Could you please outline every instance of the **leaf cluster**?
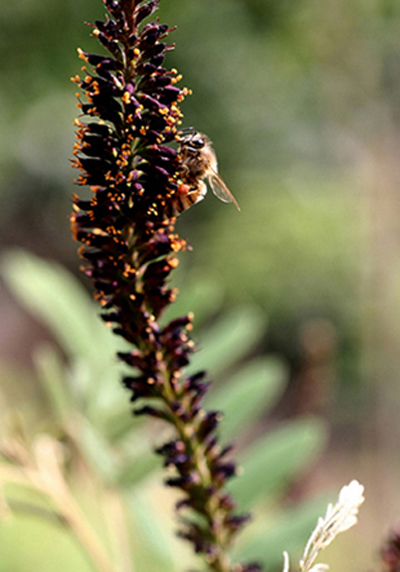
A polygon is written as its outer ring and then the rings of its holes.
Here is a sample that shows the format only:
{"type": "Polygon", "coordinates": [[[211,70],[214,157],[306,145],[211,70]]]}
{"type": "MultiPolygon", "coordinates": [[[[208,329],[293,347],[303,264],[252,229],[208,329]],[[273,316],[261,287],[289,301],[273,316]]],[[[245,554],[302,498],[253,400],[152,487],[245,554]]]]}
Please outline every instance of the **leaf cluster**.
{"type": "MultiPolygon", "coordinates": [[[[105,546],[114,569],[130,571],[130,565],[144,569],[175,571],[182,568],[182,557],[189,562],[190,558],[168,532],[168,497],[154,484],[159,462],[151,451],[160,439],[143,420],[133,420],[128,414],[127,397],[119,382],[121,373],[114,360],[115,351],[122,347],[98,319],[92,303],[83,289],[64,268],[21,251],[13,251],[3,258],[3,274],[11,290],[21,303],[51,331],[58,345],[40,345],[35,353],[36,374],[48,403],[49,417],[30,429],[25,439],[27,455],[35,458],[39,436],[44,433],[53,444],[62,443],[64,459],[60,466],[64,485],[82,512],[81,518],[105,546]],[[120,526],[113,530],[112,508],[120,517],[120,526]]],[[[280,561],[283,549],[293,549],[302,544],[320,509],[319,501],[285,509],[280,508],[279,500],[284,498],[291,484],[310,468],[324,445],[326,432],[322,422],[316,419],[303,419],[287,422],[257,438],[251,430],[273,406],[284,390],[286,370],[276,358],[248,358],[256,348],[265,326],[264,320],[257,307],[241,307],[215,318],[221,299],[219,288],[212,281],[196,279],[191,294],[176,304],[174,311],[181,314],[190,297],[193,307],[207,295],[209,315],[199,316],[200,361],[202,365],[213,372],[217,382],[208,397],[207,406],[222,410],[225,418],[221,425],[222,441],[234,439],[240,447],[239,458],[244,474],[231,482],[231,489],[242,509],[255,511],[254,521],[236,548],[236,558],[261,559],[270,570],[280,561]],[[224,381],[230,371],[229,382],[224,381]]],[[[1,464],[0,474],[5,493],[5,505],[16,511],[13,526],[6,522],[0,524],[0,540],[7,541],[8,547],[0,569],[34,571],[38,561],[50,572],[59,565],[57,553],[67,544],[72,555],[64,564],[63,570],[87,570],[87,563],[63,530],[63,507],[55,506],[53,498],[28,482],[11,485],[13,478],[7,478],[9,461],[1,464]],[[33,533],[42,535],[35,558],[31,561],[29,542],[21,557],[20,539],[33,533]],[[47,517],[44,525],[41,515],[44,511],[47,517]],[[59,518],[48,519],[51,513],[59,518]],[[27,519],[27,513],[36,515],[27,519]]]]}

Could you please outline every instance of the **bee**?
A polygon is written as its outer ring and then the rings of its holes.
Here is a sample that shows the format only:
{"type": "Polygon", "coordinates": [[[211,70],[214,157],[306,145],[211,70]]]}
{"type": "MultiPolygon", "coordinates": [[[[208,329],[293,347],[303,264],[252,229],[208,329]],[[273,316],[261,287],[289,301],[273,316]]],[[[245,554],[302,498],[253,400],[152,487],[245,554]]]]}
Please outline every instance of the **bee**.
{"type": "Polygon", "coordinates": [[[192,129],[190,129],[188,134],[183,134],[179,141],[180,146],[178,152],[181,159],[182,167],[180,177],[182,182],[178,187],[176,194],[174,207],[177,214],[187,209],[204,198],[207,192],[206,179],[210,186],[215,196],[225,203],[233,202],[240,212],[240,208],[236,200],[218,173],[217,160],[215,153],[207,136],[192,129]]]}

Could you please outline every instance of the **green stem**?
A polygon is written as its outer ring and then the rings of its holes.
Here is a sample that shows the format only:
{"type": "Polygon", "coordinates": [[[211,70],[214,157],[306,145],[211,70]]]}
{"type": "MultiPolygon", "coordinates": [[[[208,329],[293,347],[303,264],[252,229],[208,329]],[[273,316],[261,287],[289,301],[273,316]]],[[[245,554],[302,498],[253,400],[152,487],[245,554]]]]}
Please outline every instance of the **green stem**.
{"type": "MultiPolygon", "coordinates": [[[[163,391],[161,396],[173,419],[175,427],[180,438],[188,449],[192,451],[196,469],[200,477],[201,485],[206,490],[212,483],[212,476],[209,469],[208,460],[203,447],[196,437],[196,429],[193,425],[184,423],[174,412],[170,406],[170,402],[178,400],[171,382],[168,371],[162,372],[165,382],[163,386],[163,391]]],[[[217,552],[212,561],[208,562],[210,569],[216,572],[231,572],[232,566],[230,559],[226,552],[225,532],[222,524],[217,498],[213,495],[211,495],[206,505],[206,515],[210,530],[210,534],[213,538],[213,542],[217,552]]]]}

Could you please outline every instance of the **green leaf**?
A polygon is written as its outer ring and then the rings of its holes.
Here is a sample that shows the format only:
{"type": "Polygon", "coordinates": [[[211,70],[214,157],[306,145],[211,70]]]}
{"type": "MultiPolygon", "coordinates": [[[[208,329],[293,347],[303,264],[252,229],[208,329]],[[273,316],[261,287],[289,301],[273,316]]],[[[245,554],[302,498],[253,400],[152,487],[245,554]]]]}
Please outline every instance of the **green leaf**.
{"type": "Polygon", "coordinates": [[[41,570],[48,572],[93,572],[93,566],[85,553],[66,528],[54,525],[28,515],[19,515],[0,522],[0,544],[2,548],[2,553],[0,561],[0,572],[37,572],[41,570]]]}
{"type": "MultiPolygon", "coordinates": [[[[96,426],[102,427],[108,425],[109,418],[114,415],[116,410],[129,417],[131,416],[131,407],[129,403],[129,393],[123,386],[121,382],[123,369],[123,365],[117,362],[117,359],[113,357],[108,364],[105,364],[102,370],[95,379],[98,385],[95,390],[91,384],[91,390],[87,392],[87,401],[86,414],[96,426]]],[[[96,372],[90,371],[93,385],[93,376],[96,372]]]]}
{"type": "Polygon", "coordinates": [[[8,475],[6,470],[2,474],[2,467],[6,468],[7,464],[0,464],[0,478],[3,489],[4,497],[11,510],[16,512],[20,509],[31,509],[31,514],[44,515],[50,515],[52,512],[54,516],[54,522],[57,522],[57,518],[58,510],[54,502],[46,492],[36,487],[35,483],[22,475],[22,480],[13,480],[13,475],[8,475]]]}
{"type": "Polygon", "coordinates": [[[187,279],[185,279],[182,290],[177,297],[176,301],[166,310],[163,320],[164,323],[180,316],[186,315],[190,312],[194,313],[194,326],[197,328],[216,313],[221,306],[223,297],[223,291],[220,284],[217,280],[207,277],[207,272],[203,269],[199,269],[191,273],[187,279]]]}
{"type": "Polygon", "coordinates": [[[34,350],[33,357],[39,379],[49,399],[56,417],[65,422],[70,418],[71,408],[70,396],[68,394],[65,382],[66,367],[62,362],[60,357],[55,347],[48,343],[44,343],[34,350]]]}
{"type": "Polygon", "coordinates": [[[139,456],[137,456],[126,465],[123,468],[120,472],[117,478],[119,485],[124,488],[129,488],[137,484],[144,479],[158,468],[160,468],[160,458],[151,452],[147,452],[139,456]]]}
{"type": "Polygon", "coordinates": [[[91,424],[89,420],[81,418],[79,428],[79,444],[86,457],[91,467],[107,482],[114,483],[117,475],[117,465],[108,443],[101,433],[91,424]]]}
{"type": "Polygon", "coordinates": [[[5,279],[11,290],[31,313],[51,330],[72,362],[72,375],[71,380],[77,393],[87,398],[82,401],[93,408],[93,419],[97,416],[100,410],[121,401],[123,392],[119,386],[119,376],[115,355],[117,348],[123,349],[124,342],[112,333],[99,319],[95,305],[88,294],[75,277],[58,264],[41,259],[25,251],[13,250],[2,257],[2,268],[5,279]],[[91,390],[96,383],[96,391],[91,390]]]}
{"type": "Polygon", "coordinates": [[[129,435],[141,428],[148,420],[143,417],[137,417],[132,414],[132,408],[129,403],[127,390],[125,392],[124,401],[117,405],[109,408],[107,412],[103,411],[102,428],[102,432],[106,435],[109,442],[114,444],[118,443],[127,437],[129,440],[129,435]]]}
{"type": "Polygon", "coordinates": [[[152,501],[146,498],[146,494],[135,493],[129,495],[128,500],[133,516],[137,524],[138,531],[143,539],[149,553],[158,560],[163,563],[163,570],[174,570],[174,540],[168,532],[165,525],[160,517],[159,511],[157,511],[152,501]]]}
{"type": "Polygon", "coordinates": [[[257,358],[246,364],[225,383],[222,388],[218,388],[215,392],[211,392],[206,401],[206,406],[223,412],[224,417],[220,427],[221,436],[223,440],[230,440],[238,436],[248,426],[252,426],[253,422],[262,412],[266,412],[276,401],[283,391],[286,373],[282,363],[275,359],[267,358],[257,358]]]}
{"type": "MultiPolygon", "coordinates": [[[[326,496],[308,501],[293,509],[282,511],[276,518],[270,519],[268,523],[253,527],[252,534],[247,536],[237,547],[234,555],[236,559],[243,561],[257,561],[263,564],[266,570],[281,570],[283,563],[283,551],[286,550],[290,555],[299,554],[304,548],[306,543],[320,516],[325,514],[327,503],[326,496]]],[[[296,563],[292,564],[292,568],[296,568],[296,563]]]]}
{"type": "Polygon", "coordinates": [[[96,315],[93,304],[88,294],[78,281],[67,271],[57,263],[46,261],[27,252],[20,250],[13,250],[2,256],[2,269],[5,280],[12,291],[23,305],[39,320],[50,328],[62,346],[70,356],[85,356],[97,363],[102,360],[105,350],[108,357],[114,343],[108,339],[111,335],[104,326],[96,315]]]}
{"type": "Polygon", "coordinates": [[[250,451],[247,451],[241,464],[243,468],[243,475],[233,480],[228,487],[242,509],[248,509],[259,499],[268,495],[274,495],[278,494],[287,487],[292,479],[297,478],[310,467],[312,463],[322,450],[326,442],[327,433],[325,424],[320,420],[314,418],[302,419],[286,423],[272,433],[259,440],[250,451]]]}
{"type": "Polygon", "coordinates": [[[237,308],[219,319],[216,324],[201,333],[199,351],[193,355],[191,366],[187,369],[192,372],[207,368],[214,377],[239,361],[249,353],[259,341],[266,327],[266,320],[263,312],[253,306],[246,306],[237,308]]]}
{"type": "Polygon", "coordinates": [[[94,373],[91,367],[90,361],[84,357],[77,357],[70,360],[69,367],[69,373],[70,381],[68,386],[72,394],[81,397],[82,407],[86,416],[88,416],[88,406],[87,402],[92,403],[97,397],[98,392],[102,390],[99,377],[95,377],[98,385],[97,390],[98,391],[90,393],[90,388],[94,381],[94,373]]]}

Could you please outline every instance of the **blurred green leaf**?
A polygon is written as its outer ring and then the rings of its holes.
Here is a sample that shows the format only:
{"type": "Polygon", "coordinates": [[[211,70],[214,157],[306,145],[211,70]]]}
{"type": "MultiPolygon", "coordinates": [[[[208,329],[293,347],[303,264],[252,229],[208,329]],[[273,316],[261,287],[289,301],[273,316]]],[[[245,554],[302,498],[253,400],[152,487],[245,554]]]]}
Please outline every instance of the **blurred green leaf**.
{"type": "MultiPolygon", "coordinates": [[[[129,393],[123,386],[121,382],[124,367],[118,363],[115,357],[113,361],[104,365],[103,369],[97,376],[98,386],[96,389],[91,386],[91,391],[88,392],[87,401],[86,414],[96,426],[102,427],[109,426],[109,418],[115,416],[116,411],[120,411],[122,415],[131,416],[131,407],[129,403],[129,393]]],[[[92,372],[92,376],[97,372],[92,372]]]]}
{"type": "MultiPolygon", "coordinates": [[[[96,393],[88,391],[93,383],[95,373],[91,367],[90,361],[84,357],[76,357],[70,360],[69,367],[69,375],[70,381],[69,386],[71,393],[79,397],[86,415],[90,412],[88,411],[90,403],[97,398],[97,394],[103,390],[103,388],[100,382],[99,376],[96,377],[98,384],[96,393]]],[[[95,421],[99,422],[99,417],[97,417],[95,421]]],[[[76,406],[79,403],[75,402],[76,406]]]]}
{"type": "Polygon", "coordinates": [[[128,495],[128,501],[135,521],[140,534],[147,546],[150,554],[158,560],[163,563],[163,570],[167,571],[174,570],[174,547],[172,546],[171,539],[158,512],[151,501],[147,499],[145,494],[138,492],[128,495]]]}
{"type": "Polygon", "coordinates": [[[235,551],[235,557],[243,561],[261,561],[267,570],[281,570],[283,562],[283,551],[285,550],[292,555],[297,554],[304,549],[306,543],[320,516],[325,514],[328,501],[325,496],[323,498],[308,500],[295,508],[282,511],[272,519],[269,517],[267,524],[259,524],[251,536],[247,535],[245,541],[240,543],[235,551]]]}
{"type": "Polygon", "coordinates": [[[102,322],[97,314],[98,309],[92,302],[88,294],[75,277],[58,264],[41,259],[27,252],[19,250],[13,250],[2,256],[2,269],[6,281],[12,291],[29,311],[40,321],[50,328],[71,361],[71,385],[78,394],[86,398],[83,402],[87,408],[87,413],[95,424],[101,423],[103,414],[125,402],[125,393],[119,382],[122,366],[119,367],[115,355],[117,349],[124,349],[125,342],[114,335],[102,322]],[[97,391],[89,391],[95,383],[97,391]]]}
{"type": "MultiPolygon", "coordinates": [[[[0,483],[3,487],[4,497],[11,508],[17,512],[26,512],[35,516],[35,509],[38,516],[42,510],[43,514],[52,512],[55,516],[57,512],[57,507],[49,496],[42,490],[37,488],[27,477],[25,481],[24,475],[16,471],[15,476],[15,481],[12,475],[7,473],[6,464],[0,466],[0,483]]],[[[57,523],[57,518],[55,517],[52,524],[57,523]]]]}
{"type": "Polygon", "coordinates": [[[133,415],[131,410],[132,408],[129,403],[128,394],[126,390],[125,393],[124,400],[120,403],[108,408],[107,412],[103,412],[102,430],[107,437],[110,443],[117,443],[124,439],[128,434],[135,431],[148,422],[148,420],[143,417],[138,417],[133,415]]]}
{"type": "Polygon", "coordinates": [[[71,414],[71,408],[72,406],[65,382],[66,365],[62,361],[55,347],[49,344],[45,343],[34,350],[33,357],[39,379],[50,402],[55,416],[64,422],[68,421],[71,414]]]}
{"type": "Polygon", "coordinates": [[[117,465],[110,446],[105,437],[92,425],[88,419],[81,418],[80,420],[78,437],[80,446],[90,464],[96,471],[107,483],[111,483],[115,482],[117,471],[117,465]]]}
{"type": "Polygon", "coordinates": [[[283,423],[284,425],[258,441],[250,450],[246,451],[241,462],[243,469],[243,475],[233,480],[228,487],[242,509],[247,509],[262,497],[276,495],[282,492],[289,484],[292,479],[301,475],[306,469],[310,469],[312,463],[319,454],[326,442],[327,435],[326,426],[321,420],[312,418],[283,423]]]}
{"type": "Polygon", "coordinates": [[[53,572],[93,572],[93,567],[80,547],[66,530],[47,523],[35,517],[21,515],[0,522],[0,543],[1,547],[0,572],[36,572],[40,571],[53,572]]]}
{"type": "Polygon", "coordinates": [[[214,315],[221,307],[223,296],[223,291],[220,282],[207,276],[207,272],[203,269],[198,269],[189,275],[185,280],[175,302],[166,311],[163,320],[165,322],[187,314],[190,312],[194,314],[194,327],[198,328],[214,315]]]}
{"type": "Polygon", "coordinates": [[[117,479],[119,485],[124,488],[129,488],[137,484],[148,476],[158,468],[159,470],[161,466],[161,459],[155,455],[152,451],[148,451],[148,452],[136,457],[126,465],[121,470],[117,479]]]}
{"type": "Polygon", "coordinates": [[[50,328],[62,346],[70,356],[83,356],[92,360],[98,360],[104,351],[108,351],[115,345],[107,340],[109,334],[98,318],[88,294],[76,279],[70,273],[57,263],[46,261],[30,253],[20,250],[13,250],[2,256],[2,269],[4,277],[11,290],[31,313],[50,328]]]}
{"type": "Polygon", "coordinates": [[[222,317],[212,326],[205,331],[201,333],[198,352],[194,354],[188,370],[192,372],[202,369],[208,370],[212,376],[217,376],[244,357],[255,347],[264,331],[266,326],[266,320],[263,312],[253,306],[237,307],[222,317]]]}
{"type": "Polygon", "coordinates": [[[238,436],[246,427],[250,427],[260,414],[267,411],[275,402],[284,388],[285,372],[282,363],[275,359],[267,358],[257,358],[244,365],[222,387],[211,393],[206,401],[206,406],[223,412],[224,417],[220,427],[221,436],[223,440],[229,440],[238,436]]]}

